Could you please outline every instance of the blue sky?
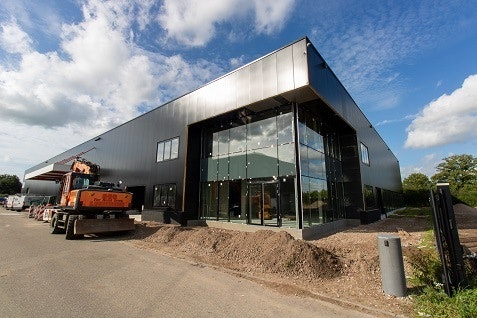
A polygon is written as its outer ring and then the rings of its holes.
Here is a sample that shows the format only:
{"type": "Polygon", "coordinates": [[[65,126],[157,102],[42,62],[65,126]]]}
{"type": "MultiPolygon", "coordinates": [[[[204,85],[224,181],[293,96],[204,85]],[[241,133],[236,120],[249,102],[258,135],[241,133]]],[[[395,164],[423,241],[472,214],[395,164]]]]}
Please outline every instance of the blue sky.
{"type": "Polygon", "coordinates": [[[477,154],[477,0],[398,1],[368,0],[193,0],[138,1],[128,0],[101,1],[97,0],[2,0],[0,4],[0,145],[0,174],[16,174],[23,179],[24,170],[91,138],[304,36],[308,36],[399,160],[403,178],[413,172],[421,172],[430,176],[435,173],[435,166],[444,158],[454,154],[477,154]]]}

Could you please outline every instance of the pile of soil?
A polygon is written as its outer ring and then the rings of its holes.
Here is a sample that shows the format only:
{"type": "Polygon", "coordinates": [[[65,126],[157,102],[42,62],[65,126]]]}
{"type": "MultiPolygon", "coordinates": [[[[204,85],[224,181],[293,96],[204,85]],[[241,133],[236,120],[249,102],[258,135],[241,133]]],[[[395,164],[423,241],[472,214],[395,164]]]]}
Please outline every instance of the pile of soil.
{"type": "Polygon", "coordinates": [[[308,280],[315,280],[330,279],[341,275],[343,268],[342,264],[338,256],[324,249],[302,240],[295,240],[287,231],[276,232],[268,230],[262,230],[252,233],[202,227],[191,228],[147,222],[139,224],[132,238],[136,240],[135,244],[142,247],[151,247],[165,252],[187,256],[197,261],[246,273],[272,273],[282,277],[295,278],[304,278],[308,280]]]}
{"type": "MultiPolygon", "coordinates": [[[[176,257],[184,258],[230,272],[264,284],[285,293],[319,298],[381,316],[410,316],[412,311],[410,298],[397,298],[385,295],[382,290],[377,240],[377,236],[382,233],[387,233],[399,235],[403,249],[406,276],[412,275],[406,256],[420,246],[424,234],[433,227],[431,218],[417,217],[393,217],[368,225],[363,225],[334,234],[322,239],[311,241],[296,240],[285,231],[277,232],[266,230],[260,230],[254,233],[242,232],[204,227],[182,227],[152,222],[140,222],[135,232],[128,238],[131,243],[141,248],[150,249],[176,257]]],[[[477,252],[477,209],[460,204],[454,207],[461,242],[472,252],[477,252]]]]}

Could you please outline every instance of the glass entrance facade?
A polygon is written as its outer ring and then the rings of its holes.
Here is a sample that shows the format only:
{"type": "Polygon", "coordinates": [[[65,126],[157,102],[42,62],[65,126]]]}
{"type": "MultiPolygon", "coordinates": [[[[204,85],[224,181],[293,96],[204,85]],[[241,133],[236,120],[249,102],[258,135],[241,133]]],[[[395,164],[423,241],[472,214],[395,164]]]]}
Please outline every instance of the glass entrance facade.
{"type": "Polygon", "coordinates": [[[338,203],[342,193],[339,155],[328,155],[332,153],[339,153],[339,142],[330,139],[324,131],[322,123],[312,115],[305,112],[294,110],[292,104],[258,113],[237,113],[227,118],[216,119],[203,125],[201,138],[200,215],[201,219],[260,225],[296,228],[311,226],[344,217],[338,203]],[[301,173],[296,170],[299,159],[301,173]],[[297,183],[297,175],[300,179],[297,183]]]}

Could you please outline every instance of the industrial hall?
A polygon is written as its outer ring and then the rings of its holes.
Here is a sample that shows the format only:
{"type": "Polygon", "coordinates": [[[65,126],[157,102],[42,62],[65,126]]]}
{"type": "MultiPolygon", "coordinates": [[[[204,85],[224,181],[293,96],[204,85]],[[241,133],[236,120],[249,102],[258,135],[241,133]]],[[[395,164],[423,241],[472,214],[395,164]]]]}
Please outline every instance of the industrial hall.
{"type": "Polygon", "coordinates": [[[122,187],[133,193],[133,209],[142,213],[143,220],[162,220],[183,224],[221,224],[225,226],[266,227],[294,231],[304,238],[355,222],[367,223],[375,221],[401,205],[402,191],[399,161],[354,101],[308,38],[304,37],[214,80],[205,85],[87,141],[25,171],[24,193],[55,195],[58,191],[58,181],[69,168],[69,163],[77,157],[81,157],[101,167],[100,176],[103,181],[117,183],[120,179],[122,187]]]}

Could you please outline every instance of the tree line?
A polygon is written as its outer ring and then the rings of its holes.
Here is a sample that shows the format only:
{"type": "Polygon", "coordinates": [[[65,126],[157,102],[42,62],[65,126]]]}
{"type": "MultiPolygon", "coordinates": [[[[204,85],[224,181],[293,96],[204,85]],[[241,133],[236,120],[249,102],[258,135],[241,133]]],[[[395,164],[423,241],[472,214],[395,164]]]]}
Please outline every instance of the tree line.
{"type": "Polygon", "coordinates": [[[411,206],[429,206],[429,191],[436,188],[436,184],[444,182],[449,183],[449,187],[455,203],[460,202],[477,208],[477,157],[466,154],[461,155],[453,155],[443,159],[443,161],[436,168],[437,173],[430,177],[422,173],[413,173],[403,180],[403,192],[406,205],[411,206]]]}
{"type": "Polygon", "coordinates": [[[18,176],[14,175],[2,174],[4,175],[0,175],[0,196],[4,196],[13,194],[20,193],[22,188],[22,184],[18,176]]]}

